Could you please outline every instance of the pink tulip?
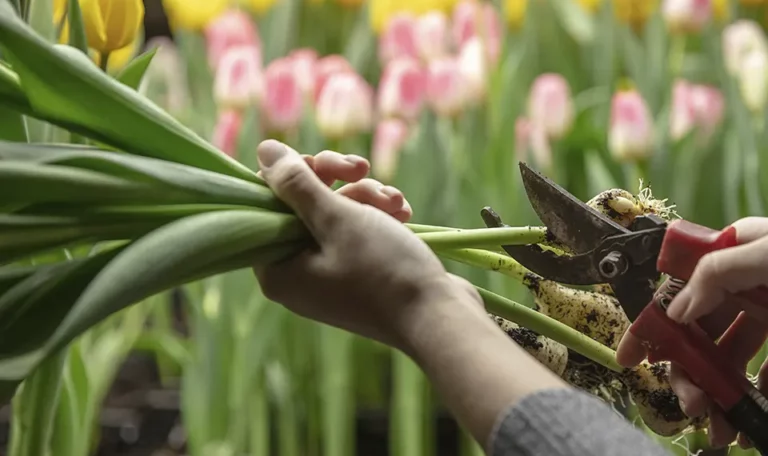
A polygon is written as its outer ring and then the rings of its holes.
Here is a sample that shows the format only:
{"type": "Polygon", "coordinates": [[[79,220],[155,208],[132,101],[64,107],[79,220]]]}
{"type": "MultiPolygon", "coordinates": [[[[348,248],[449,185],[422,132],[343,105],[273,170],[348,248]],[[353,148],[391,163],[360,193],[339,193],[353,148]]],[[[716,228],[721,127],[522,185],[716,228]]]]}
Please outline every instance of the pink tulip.
{"type": "Polygon", "coordinates": [[[318,64],[318,55],[316,51],[310,48],[303,48],[292,51],[288,56],[293,62],[297,76],[299,80],[299,85],[304,96],[310,98],[314,93],[316,80],[316,68],[318,64]]]}
{"type": "Polygon", "coordinates": [[[515,153],[518,160],[523,161],[527,161],[532,158],[536,165],[545,169],[551,167],[552,163],[552,151],[545,131],[542,126],[524,117],[519,117],[515,123],[515,153]]]}
{"type": "Polygon", "coordinates": [[[248,14],[242,10],[232,9],[219,16],[215,19],[205,28],[204,32],[209,63],[211,68],[216,69],[227,50],[233,47],[242,46],[251,46],[261,50],[261,42],[256,25],[248,14]]]}
{"type": "Polygon", "coordinates": [[[373,119],[373,91],[369,84],[359,75],[353,72],[339,72],[331,75],[320,92],[315,114],[318,128],[325,137],[333,139],[339,139],[370,131],[373,119]]]}
{"type": "Polygon", "coordinates": [[[239,135],[242,124],[242,118],[240,112],[232,110],[227,110],[220,113],[213,133],[212,144],[219,149],[231,157],[235,157],[237,153],[237,148],[239,135]]]}
{"type": "Polygon", "coordinates": [[[339,73],[354,73],[354,69],[348,61],[343,56],[334,54],[334,55],[325,56],[317,61],[315,67],[315,85],[314,92],[316,102],[319,97],[328,79],[333,75],[339,73]]]}
{"type": "Polygon", "coordinates": [[[396,175],[401,150],[407,140],[409,133],[408,125],[402,120],[394,118],[381,120],[378,124],[374,133],[372,150],[371,155],[371,170],[374,177],[381,182],[391,182],[396,175]]]}
{"type": "Polygon", "coordinates": [[[673,86],[672,107],[670,122],[670,137],[676,141],[686,136],[691,130],[696,129],[700,141],[706,141],[722,121],[724,113],[724,98],[722,94],[717,88],[710,86],[693,84],[684,80],[677,80],[673,86]]]}
{"type": "Polygon", "coordinates": [[[466,97],[466,101],[470,104],[475,105],[484,101],[487,94],[488,80],[488,59],[484,44],[477,36],[466,41],[460,50],[458,58],[459,67],[464,87],[466,97]]]}
{"type": "Polygon", "coordinates": [[[559,74],[547,73],[537,77],[532,85],[528,101],[528,115],[531,121],[541,126],[550,139],[559,139],[566,135],[573,126],[575,114],[570,87],[566,79],[559,74]]]}
{"type": "Polygon", "coordinates": [[[461,0],[455,6],[452,19],[453,23],[452,36],[456,47],[460,48],[473,38],[480,38],[483,43],[488,54],[489,62],[495,65],[500,56],[502,41],[502,23],[498,11],[492,4],[475,0],[461,0]]]}
{"type": "Polygon", "coordinates": [[[383,72],[378,91],[378,104],[379,114],[383,117],[399,117],[409,121],[416,120],[420,114],[425,102],[426,94],[426,74],[417,61],[409,58],[398,58],[389,62],[383,72]]]}
{"type": "Polygon", "coordinates": [[[401,12],[393,15],[387,23],[379,39],[379,59],[382,64],[385,64],[391,60],[402,57],[413,58],[419,58],[419,49],[417,43],[417,18],[412,14],[408,12],[401,12]]]}
{"type": "Polygon", "coordinates": [[[418,18],[416,29],[416,42],[418,51],[420,56],[423,60],[428,62],[448,55],[450,47],[449,34],[449,19],[442,11],[432,11],[418,18]]]}
{"type": "Polygon", "coordinates": [[[614,158],[621,162],[633,161],[645,158],[651,153],[654,141],[653,120],[649,109],[645,101],[637,91],[632,90],[615,93],[612,99],[608,137],[608,147],[614,158]]]}
{"type": "Polygon", "coordinates": [[[291,131],[298,127],[303,114],[303,100],[299,77],[295,63],[290,57],[284,57],[271,62],[265,70],[265,93],[263,109],[267,127],[272,131],[286,132],[291,131]]]}
{"type": "Polygon", "coordinates": [[[216,71],[214,83],[214,97],[221,108],[242,109],[256,105],[260,102],[264,91],[263,73],[259,50],[253,46],[240,46],[231,48],[224,54],[216,71]]]}
{"type": "Polygon", "coordinates": [[[457,116],[463,109],[467,101],[467,94],[458,59],[451,57],[445,57],[433,61],[429,64],[427,78],[427,101],[431,108],[439,115],[449,117],[457,116]]]}
{"type": "Polygon", "coordinates": [[[712,16],[712,0],[664,0],[662,7],[662,15],[670,31],[677,33],[698,33],[710,20],[712,16]]]}

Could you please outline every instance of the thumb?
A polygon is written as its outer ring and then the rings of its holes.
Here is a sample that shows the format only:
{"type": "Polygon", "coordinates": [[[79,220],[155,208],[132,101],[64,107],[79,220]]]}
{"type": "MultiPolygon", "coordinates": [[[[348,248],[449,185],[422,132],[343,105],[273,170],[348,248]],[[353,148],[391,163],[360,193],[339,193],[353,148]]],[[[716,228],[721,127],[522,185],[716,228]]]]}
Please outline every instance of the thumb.
{"type": "Polygon", "coordinates": [[[268,140],[261,142],[257,149],[258,160],[264,179],[277,197],[291,207],[312,233],[316,236],[327,230],[334,220],[338,219],[341,202],[331,189],[322,182],[300,154],[283,143],[273,140],[268,140]]]}

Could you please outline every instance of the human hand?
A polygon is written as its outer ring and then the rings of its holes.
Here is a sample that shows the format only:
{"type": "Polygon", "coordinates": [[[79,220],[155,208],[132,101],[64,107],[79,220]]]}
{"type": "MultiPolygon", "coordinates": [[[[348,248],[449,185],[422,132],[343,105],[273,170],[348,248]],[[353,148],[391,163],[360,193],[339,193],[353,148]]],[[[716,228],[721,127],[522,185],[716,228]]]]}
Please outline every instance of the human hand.
{"type": "MultiPolygon", "coordinates": [[[[768,308],[754,305],[733,295],[739,292],[746,291],[768,284],[768,217],[747,217],[732,224],[736,229],[739,246],[713,252],[704,256],[698,264],[690,280],[668,307],[667,316],[680,323],[696,322],[714,339],[720,337],[719,347],[745,372],[748,362],[756,355],[768,337],[768,308]]],[[[708,414],[710,419],[709,438],[712,445],[716,447],[726,446],[737,438],[737,432],[727,423],[721,410],[698,388],[691,381],[680,366],[671,364],[670,383],[680,400],[682,409],[688,416],[697,417],[708,414]]],[[[646,357],[646,351],[635,336],[627,332],[620,343],[617,352],[617,361],[623,366],[632,367],[646,357]]],[[[758,387],[764,394],[768,394],[768,363],[764,363],[759,372],[758,387]]],[[[739,445],[747,449],[749,445],[743,436],[738,436],[739,445]]]]}
{"type": "Polygon", "coordinates": [[[254,270],[266,296],[300,315],[402,348],[422,330],[433,306],[460,296],[472,298],[457,301],[462,303],[473,302],[479,315],[486,316],[479,296],[468,282],[447,273],[440,262],[426,244],[401,223],[410,217],[412,211],[400,192],[370,179],[362,179],[368,172],[367,162],[331,152],[320,153],[313,158],[304,158],[284,144],[274,141],[260,143],[257,153],[263,178],[279,198],[291,207],[308,228],[317,245],[287,260],[254,270]],[[327,186],[337,179],[353,182],[334,192],[327,186]]]}

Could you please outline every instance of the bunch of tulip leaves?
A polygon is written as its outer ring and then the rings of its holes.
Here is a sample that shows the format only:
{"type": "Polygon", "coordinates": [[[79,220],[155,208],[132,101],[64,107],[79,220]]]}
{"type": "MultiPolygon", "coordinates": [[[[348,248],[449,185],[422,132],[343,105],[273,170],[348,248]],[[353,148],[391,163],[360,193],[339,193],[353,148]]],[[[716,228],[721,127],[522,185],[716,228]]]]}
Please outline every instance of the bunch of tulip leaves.
{"type": "Polygon", "coordinates": [[[106,75],[77,47],[51,44],[40,37],[17,14],[13,5],[5,0],[0,1],[0,47],[4,61],[0,67],[0,105],[6,126],[9,119],[21,125],[23,116],[39,119],[91,140],[92,144],[33,144],[0,130],[0,265],[0,339],[0,394],[5,400],[43,359],[66,346],[78,335],[116,311],[162,291],[201,278],[249,266],[256,261],[273,261],[296,250],[308,238],[303,226],[251,170],[225,155],[136,92],[136,87],[153,56],[151,52],[135,60],[116,79],[106,75]],[[65,259],[55,253],[68,249],[65,259]]]}
{"type": "MultiPolygon", "coordinates": [[[[75,26],[80,13],[77,0],[68,2],[74,12],[69,45],[50,44],[17,15],[15,6],[7,0],[0,0],[0,121],[0,385],[0,401],[12,397],[18,385],[43,362],[106,317],[151,296],[200,279],[287,257],[307,245],[311,238],[301,221],[277,198],[254,171],[220,151],[135,91],[154,55],[151,51],[133,60],[117,77],[108,76],[87,57],[84,33],[75,26]],[[38,119],[72,133],[72,144],[29,143],[26,138],[24,118],[38,119]]],[[[600,363],[613,366],[612,351],[572,329],[530,309],[478,288],[489,310],[554,339],[600,363]]],[[[510,228],[518,242],[529,243],[543,240],[544,229],[510,228]]],[[[454,248],[474,247],[463,240],[444,238],[454,248]]],[[[429,246],[439,245],[434,237],[429,246]]]]}

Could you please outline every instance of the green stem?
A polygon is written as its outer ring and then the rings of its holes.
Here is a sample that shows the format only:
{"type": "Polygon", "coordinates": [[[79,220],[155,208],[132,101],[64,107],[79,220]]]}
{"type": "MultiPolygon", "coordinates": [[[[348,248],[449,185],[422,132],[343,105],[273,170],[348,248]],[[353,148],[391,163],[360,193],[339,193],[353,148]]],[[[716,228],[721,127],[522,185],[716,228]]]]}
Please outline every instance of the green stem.
{"type": "MultiPolygon", "coordinates": [[[[607,347],[560,322],[534,310],[479,287],[476,287],[485,301],[489,312],[516,323],[564,345],[582,355],[609,369],[619,372],[623,370],[615,361],[615,352],[607,347]]],[[[436,252],[439,256],[483,269],[496,271],[526,283],[533,274],[510,257],[487,251],[472,249],[462,249],[460,250],[443,250],[436,252]]]]}
{"type": "Polygon", "coordinates": [[[544,242],[546,231],[544,227],[523,227],[487,228],[463,230],[457,230],[441,232],[434,232],[416,233],[419,237],[433,249],[440,249],[478,247],[492,247],[502,245],[520,245],[544,242]]]}
{"type": "Polygon", "coordinates": [[[685,57],[686,43],[686,36],[683,34],[678,34],[673,36],[669,56],[669,61],[670,75],[673,79],[678,77],[681,73],[685,57]]]}
{"type": "Polygon", "coordinates": [[[101,54],[100,67],[106,74],[108,71],[108,65],[110,56],[110,52],[104,52],[102,53],[101,54]]]}
{"type": "Polygon", "coordinates": [[[406,223],[405,222],[405,226],[412,230],[415,233],[438,232],[453,231],[457,231],[460,229],[454,228],[441,226],[420,224],[406,223]]]}
{"type": "Polygon", "coordinates": [[[570,349],[613,371],[621,373],[624,369],[615,361],[615,352],[609,348],[581,333],[555,320],[528,307],[505,298],[480,287],[475,287],[483,298],[488,312],[506,319],[560,343],[570,349]]]}

